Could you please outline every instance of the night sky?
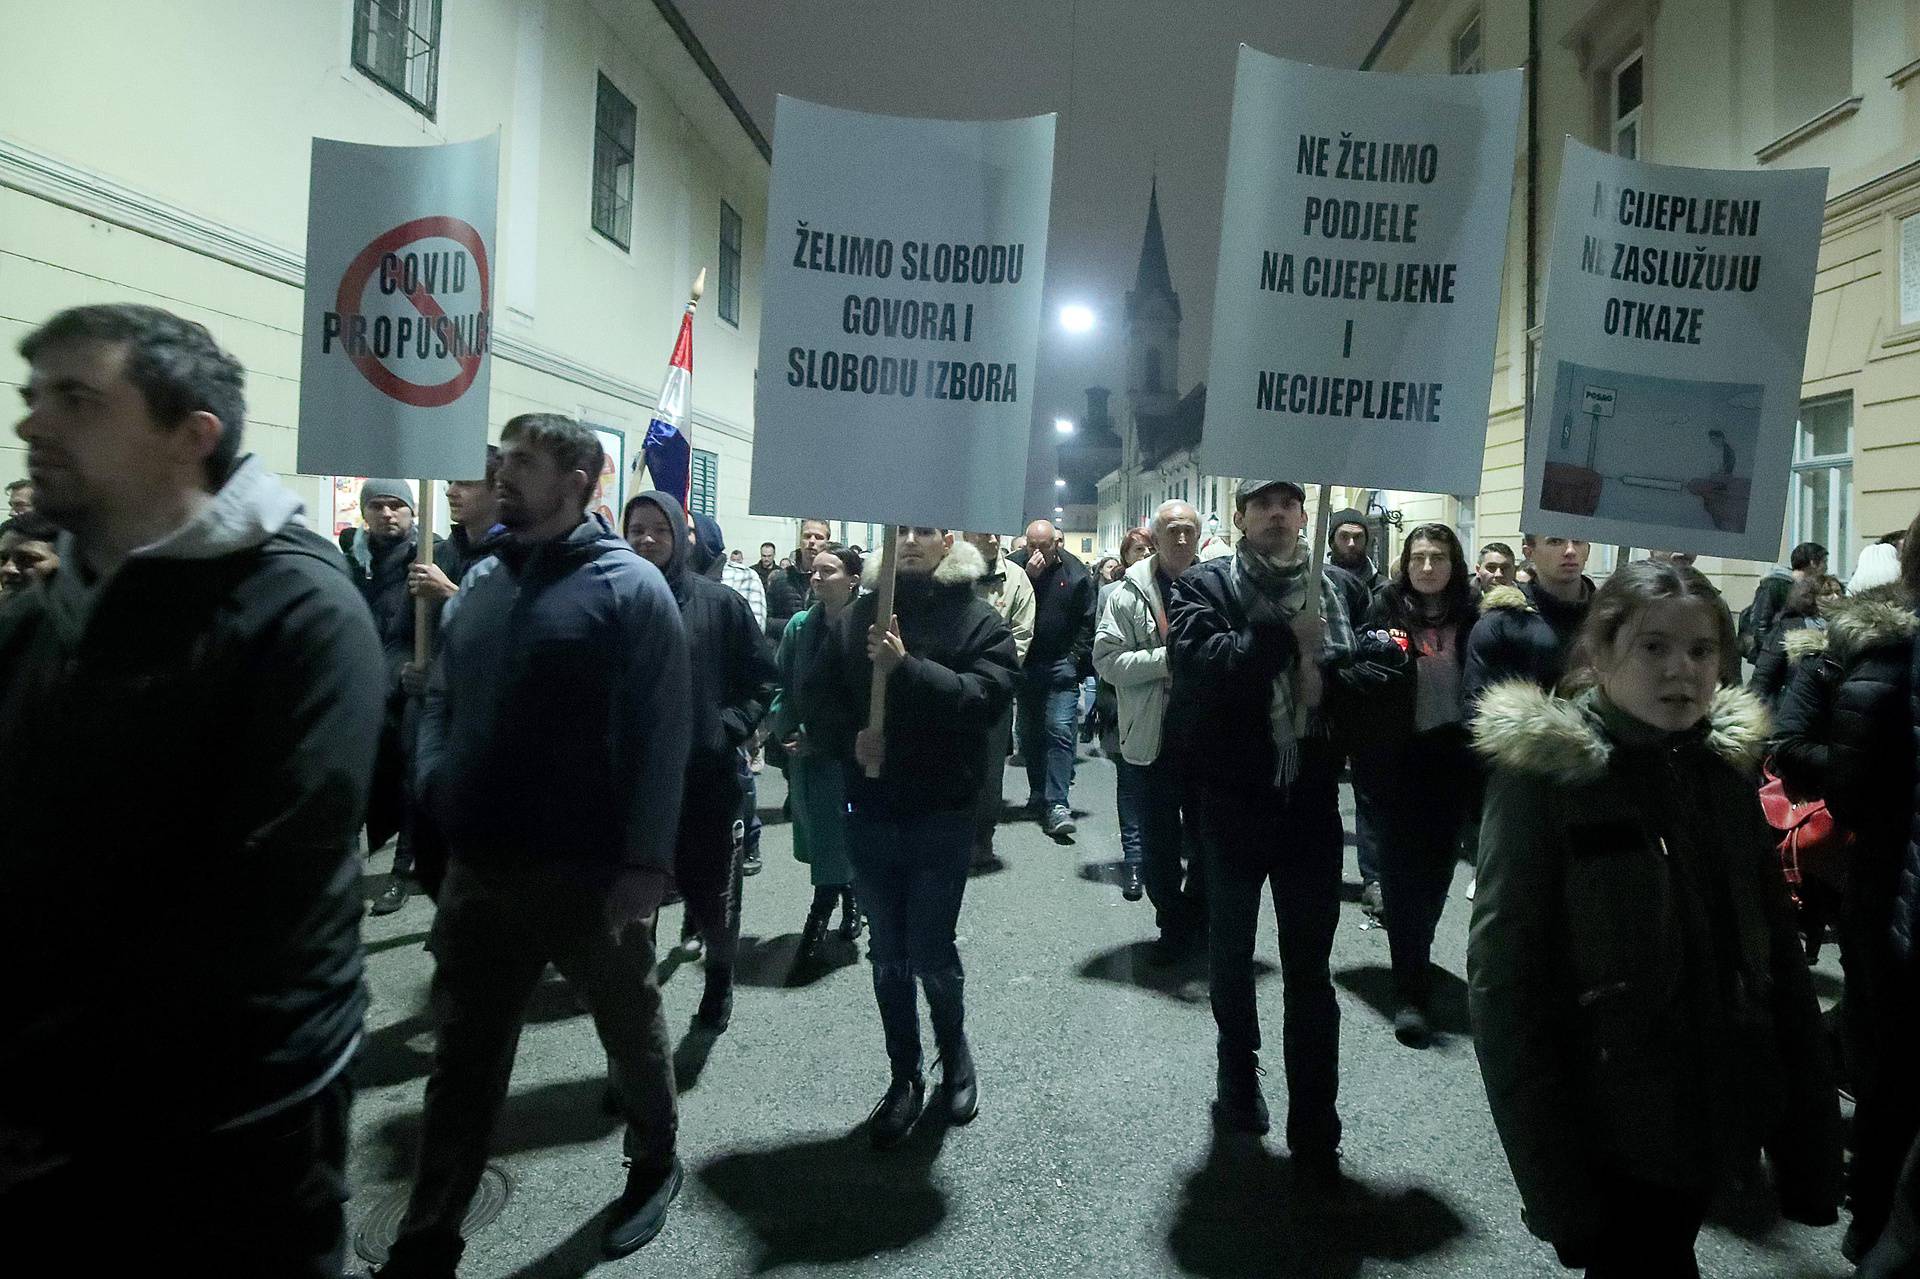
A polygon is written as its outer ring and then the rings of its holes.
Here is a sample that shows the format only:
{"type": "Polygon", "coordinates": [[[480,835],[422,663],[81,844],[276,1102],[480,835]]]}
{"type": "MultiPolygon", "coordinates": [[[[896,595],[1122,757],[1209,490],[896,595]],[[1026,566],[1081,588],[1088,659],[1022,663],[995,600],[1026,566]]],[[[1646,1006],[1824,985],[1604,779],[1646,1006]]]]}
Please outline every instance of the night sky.
{"type": "MultiPolygon", "coordinates": [[[[1236,47],[1242,41],[1271,54],[1330,65],[1356,67],[1391,15],[1395,0],[1187,0],[779,0],[678,0],[679,7],[763,131],[771,137],[776,93],[875,112],[950,118],[1002,118],[1059,112],[1040,374],[1035,399],[1036,439],[1050,443],[1055,415],[1081,416],[1087,385],[1114,387],[1116,415],[1123,386],[1123,297],[1133,282],[1152,176],[1157,172],[1170,267],[1184,312],[1178,388],[1204,380],[1236,47]],[[1073,336],[1060,329],[1057,309],[1068,302],[1086,303],[1098,316],[1094,332],[1073,336]]],[[[1032,510],[1052,507],[1050,460],[1029,477],[1032,510]]]]}

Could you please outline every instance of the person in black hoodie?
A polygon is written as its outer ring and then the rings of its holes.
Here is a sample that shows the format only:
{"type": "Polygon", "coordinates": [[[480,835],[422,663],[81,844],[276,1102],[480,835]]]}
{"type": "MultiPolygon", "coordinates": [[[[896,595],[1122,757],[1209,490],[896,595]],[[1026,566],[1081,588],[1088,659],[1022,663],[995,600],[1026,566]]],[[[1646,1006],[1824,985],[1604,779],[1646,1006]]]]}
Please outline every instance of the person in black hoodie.
{"type": "Polygon", "coordinates": [[[1476,770],[1465,726],[1464,673],[1468,637],[1474,623],[1467,561],[1456,534],[1445,524],[1425,524],[1408,532],[1392,582],[1378,592],[1356,632],[1356,660],[1340,672],[1341,683],[1355,695],[1348,737],[1353,741],[1357,787],[1376,799],[1381,817],[1380,872],[1397,1004],[1394,1021],[1395,1036],[1410,1047],[1424,1047],[1431,1037],[1427,1011],[1432,992],[1431,945],[1452,877],[1460,832],[1476,790],[1476,770]]]}
{"type": "Polygon", "coordinates": [[[504,425],[498,515],[511,534],[495,551],[495,567],[464,590],[429,677],[420,735],[417,787],[452,850],[430,938],[436,966],[430,996],[436,1042],[410,1202],[381,1279],[451,1279],[465,1246],[460,1227],[484,1170],[490,1137],[505,1097],[528,1000],[551,962],[586,1001],[609,1060],[616,1097],[627,1115],[625,1189],[605,1223],[601,1246],[618,1257],[656,1236],[682,1181],[671,1054],[654,967],[654,923],[671,868],[691,723],[687,648],[678,608],[662,576],[586,509],[603,457],[594,432],[559,414],[525,414],[504,425]]]}
{"type": "Polygon", "coordinates": [[[302,522],[300,502],[254,456],[243,456],[244,371],[203,326],[150,307],[112,304],[63,311],[24,338],[26,416],[18,423],[42,513],[60,525],[61,571],[15,595],[0,616],[0,804],[7,820],[0,874],[0,955],[13,974],[0,1044],[0,1237],[66,1251],[67,1269],[129,1275],[152,1269],[156,1255],[197,1255],[223,1274],[335,1279],[345,1263],[350,1071],[365,1015],[358,831],[364,813],[385,683],[379,640],[336,548],[302,522]],[[215,894],[237,907],[212,924],[200,909],[215,894]]]}
{"type": "Polygon", "coordinates": [[[1035,595],[1034,631],[1018,682],[1018,736],[1029,780],[1029,803],[1047,835],[1061,838],[1075,831],[1068,800],[1076,756],[1076,720],[1082,677],[1091,673],[1091,654],[1096,618],[1097,588],[1085,565],[1066,550],[1052,523],[1041,519],[1027,527],[1024,564],[1035,595]]]}
{"type": "Polygon", "coordinates": [[[1491,686],[1515,678],[1529,679],[1544,691],[1551,691],[1566,673],[1569,650],[1585,618],[1595,587],[1583,574],[1591,546],[1583,540],[1527,533],[1523,541],[1523,553],[1534,567],[1531,581],[1517,587],[1497,587],[1483,593],[1480,617],[1469,638],[1464,690],[1470,711],[1491,686]]]}
{"type": "Polygon", "coordinates": [[[964,1025],[964,974],[954,936],[968,878],[977,794],[983,785],[987,734],[1011,699],[1018,662],[1009,625],[972,588],[985,571],[979,551],[947,530],[902,527],[893,548],[898,560],[895,615],[885,627],[877,623],[877,596],[864,594],[837,617],[805,684],[819,745],[847,760],[848,851],[860,900],[869,918],[873,980],[891,1072],[890,1085],[871,1117],[870,1137],[880,1149],[900,1143],[919,1116],[924,1100],[915,977],[924,989],[940,1054],[944,1107],[951,1122],[965,1124],[977,1113],[977,1079],[964,1025]],[[885,729],[879,735],[866,728],[875,667],[886,674],[885,729]]]}
{"type": "Polygon", "coordinates": [[[692,743],[687,762],[673,875],[705,945],[706,982],[695,1023],[714,1033],[724,1032],[730,1021],[739,930],[744,830],[737,750],[750,739],[770,706],[779,675],[772,656],[745,600],[732,588],[692,570],[687,515],[676,499],[662,491],[646,491],[629,500],[623,513],[623,530],[633,550],[660,570],[678,603],[687,640],[691,677],[692,743]]]}
{"type": "MultiPolygon", "coordinates": [[[[373,914],[391,914],[402,908],[411,892],[415,873],[413,799],[407,786],[417,715],[412,705],[418,688],[410,689],[408,674],[415,655],[416,612],[410,582],[416,563],[418,540],[413,489],[406,480],[371,478],[363,482],[359,501],[365,526],[341,533],[341,546],[370,609],[387,658],[387,709],[374,765],[374,782],[367,818],[367,844],[370,852],[382,848],[390,837],[395,843],[393,874],[371,907],[373,914]]],[[[438,603],[429,611],[430,625],[437,624],[438,603]]],[[[435,540],[436,558],[444,544],[435,540]]]]}

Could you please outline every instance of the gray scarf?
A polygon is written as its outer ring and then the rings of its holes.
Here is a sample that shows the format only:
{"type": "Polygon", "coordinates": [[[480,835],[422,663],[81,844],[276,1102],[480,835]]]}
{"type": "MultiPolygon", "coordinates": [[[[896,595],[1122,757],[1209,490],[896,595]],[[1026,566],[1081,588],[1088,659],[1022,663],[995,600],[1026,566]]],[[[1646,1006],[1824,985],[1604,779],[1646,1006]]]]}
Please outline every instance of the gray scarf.
{"type": "MultiPolygon", "coordinates": [[[[1284,559],[1254,551],[1244,539],[1232,562],[1231,589],[1252,624],[1287,623],[1302,610],[1306,602],[1308,558],[1301,543],[1294,546],[1292,557],[1284,559]]],[[[1297,778],[1306,707],[1301,704],[1301,672],[1304,662],[1317,660],[1318,654],[1304,654],[1273,680],[1269,709],[1270,732],[1276,749],[1275,787],[1285,789],[1297,778]]]]}

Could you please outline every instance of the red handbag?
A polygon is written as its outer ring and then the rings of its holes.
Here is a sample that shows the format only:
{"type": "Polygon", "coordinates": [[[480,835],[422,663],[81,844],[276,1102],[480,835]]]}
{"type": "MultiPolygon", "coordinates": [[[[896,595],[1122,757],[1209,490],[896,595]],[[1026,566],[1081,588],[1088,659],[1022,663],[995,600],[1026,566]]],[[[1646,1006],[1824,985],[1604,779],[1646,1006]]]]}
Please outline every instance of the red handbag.
{"type": "Polygon", "coordinates": [[[1823,799],[1797,803],[1788,796],[1780,779],[1768,768],[1759,795],[1766,820],[1782,836],[1778,846],[1786,882],[1796,892],[1805,879],[1837,887],[1844,876],[1844,851],[1853,844],[1853,833],[1838,826],[1823,799]]]}

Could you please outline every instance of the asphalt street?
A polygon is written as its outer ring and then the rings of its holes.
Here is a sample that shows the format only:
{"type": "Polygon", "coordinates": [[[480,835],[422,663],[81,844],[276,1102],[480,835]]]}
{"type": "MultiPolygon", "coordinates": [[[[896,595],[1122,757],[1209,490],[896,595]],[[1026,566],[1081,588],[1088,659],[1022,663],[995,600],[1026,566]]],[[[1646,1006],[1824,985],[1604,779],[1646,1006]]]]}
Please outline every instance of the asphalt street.
{"type": "MultiPolygon", "coordinates": [[[[1001,870],[972,880],[959,929],[983,1102],[976,1122],[950,1132],[928,1121],[897,1151],[873,1153],[859,1127],[887,1082],[864,953],[835,941],[830,972],[796,986],[789,970],[811,890],[778,814],[784,784],[771,768],[761,777],[765,872],[747,882],[740,988],[731,1029],[716,1041],[686,1031],[702,985],[697,968],[666,962],[664,994],[679,1055],[685,1188],[661,1237],[630,1259],[603,1263],[596,1251],[602,1212],[622,1185],[618,1124],[600,1109],[606,1062],[590,1022],[554,973],[535,995],[494,1149],[509,1192],[503,1212],[472,1237],[463,1276],[1044,1276],[1545,1276],[1566,1273],[1527,1231],[1486,1106],[1465,1020],[1466,867],[1459,868],[1434,955],[1446,972],[1435,1021],[1446,1032],[1425,1052],[1400,1047],[1389,1026],[1386,936],[1361,915],[1349,834],[1348,894],[1332,960],[1341,1003],[1343,1153],[1352,1188],[1329,1199],[1295,1189],[1279,1136],[1285,1096],[1277,1054],[1282,1001],[1270,902],[1262,917],[1260,993],[1277,1133],[1264,1142],[1212,1133],[1213,1035],[1203,964],[1169,972],[1147,964],[1151,908],[1125,902],[1109,877],[1119,854],[1111,764],[1086,759],[1072,794],[1084,816],[1071,843],[1055,843],[1026,820],[1000,828],[1001,870]]],[[[357,1075],[349,1225],[392,1216],[410,1173],[431,1046],[425,1007],[432,960],[422,949],[433,906],[418,896],[399,914],[367,922],[372,1010],[357,1075]]],[[[1779,1223],[1758,1193],[1709,1227],[1698,1249],[1706,1275],[1843,1279],[1839,1232],[1779,1223]]],[[[1825,999],[1839,993],[1831,946],[1816,975],[1825,999]]],[[[1025,799],[1024,773],[1007,769],[1007,799],[1025,799]]],[[[663,912],[662,941],[679,936],[679,907],[663,912]]],[[[383,882],[384,852],[371,865],[369,893],[383,882]]]]}

